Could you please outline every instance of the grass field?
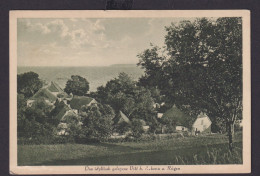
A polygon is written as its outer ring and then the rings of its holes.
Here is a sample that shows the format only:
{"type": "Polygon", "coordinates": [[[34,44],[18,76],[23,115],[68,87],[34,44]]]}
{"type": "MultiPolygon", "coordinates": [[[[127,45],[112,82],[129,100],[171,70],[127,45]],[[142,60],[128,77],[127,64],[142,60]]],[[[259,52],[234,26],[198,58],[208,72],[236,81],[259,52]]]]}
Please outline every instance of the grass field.
{"type": "Polygon", "coordinates": [[[140,142],[107,143],[87,144],[68,144],[46,145],[18,145],[18,165],[23,166],[28,165],[32,166],[33,165],[171,165],[181,165],[188,164],[192,165],[197,164],[242,164],[242,136],[241,133],[235,136],[235,148],[232,154],[228,149],[227,136],[218,134],[208,136],[192,137],[159,140],[140,142]]]}

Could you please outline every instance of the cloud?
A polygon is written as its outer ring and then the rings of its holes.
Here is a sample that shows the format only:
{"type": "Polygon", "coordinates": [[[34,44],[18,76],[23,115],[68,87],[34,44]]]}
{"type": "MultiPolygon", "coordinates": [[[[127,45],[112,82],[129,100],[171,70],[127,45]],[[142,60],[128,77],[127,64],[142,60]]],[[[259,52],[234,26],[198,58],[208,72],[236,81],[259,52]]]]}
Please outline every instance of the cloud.
{"type": "Polygon", "coordinates": [[[33,31],[39,32],[45,34],[49,33],[51,32],[49,28],[46,26],[40,23],[37,23],[33,24],[29,21],[27,20],[25,24],[25,25],[28,29],[30,32],[35,32],[33,31]]]}
{"type": "Polygon", "coordinates": [[[23,20],[23,18],[20,22],[21,24],[19,25],[24,26],[25,31],[22,32],[33,32],[38,34],[49,34],[53,33],[57,34],[62,37],[64,37],[68,35],[69,33],[68,34],[69,29],[62,20],[59,19],[50,21],[50,22],[45,23],[43,22],[36,22],[33,20],[27,19],[23,20]]]}
{"type": "Polygon", "coordinates": [[[31,42],[41,42],[45,44],[49,41],[50,42],[56,41],[58,45],[69,45],[73,48],[80,48],[88,46],[93,46],[100,45],[105,39],[104,33],[98,33],[95,31],[102,31],[106,29],[101,24],[101,20],[92,21],[90,20],[83,20],[83,22],[77,19],[59,19],[51,20],[40,22],[33,20],[26,19],[21,22],[24,23],[19,26],[24,26],[24,30],[21,35],[28,34],[27,40],[31,38],[31,42]],[[28,33],[30,33],[30,37],[28,33]]]}
{"type": "Polygon", "coordinates": [[[50,22],[46,24],[46,26],[52,33],[56,33],[60,34],[61,37],[65,37],[70,35],[69,30],[69,28],[65,24],[63,20],[57,19],[59,20],[55,20],[50,22]]]}
{"type": "Polygon", "coordinates": [[[105,29],[104,25],[100,24],[105,21],[101,19],[97,19],[96,22],[95,21],[92,29],[94,31],[105,31],[105,29]]]}
{"type": "Polygon", "coordinates": [[[77,22],[79,20],[76,18],[69,18],[69,20],[73,22],[77,22]]]}
{"type": "Polygon", "coordinates": [[[109,65],[119,63],[134,63],[138,61],[136,55],[148,47],[150,42],[154,42],[156,44],[161,44],[164,40],[164,27],[166,24],[170,24],[171,19],[140,19],[136,18],[116,19],[106,18],[102,19],[92,18],[84,19],[84,18],[50,19],[18,19],[18,57],[19,65],[49,65],[56,66],[83,65],[109,65]]]}
{"type": "Polygon", "coordinates": [[[71,44],[73,48],[78,48],[87,43],[87,42],[89,38],[86,34],[86,32],[82,29],[79,29],[71,31],[68,35],[71,37],[71,44]]]}

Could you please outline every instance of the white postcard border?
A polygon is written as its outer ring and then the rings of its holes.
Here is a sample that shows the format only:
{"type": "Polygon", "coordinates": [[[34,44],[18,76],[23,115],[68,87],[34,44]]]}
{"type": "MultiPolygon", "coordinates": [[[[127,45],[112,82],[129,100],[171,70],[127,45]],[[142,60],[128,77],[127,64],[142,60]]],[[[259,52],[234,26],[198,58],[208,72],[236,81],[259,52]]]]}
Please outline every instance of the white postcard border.
{"type": "Polygon", "coordinates": [[[196,174],[203,173],[251,173],[251,86],[250,37],[250,10],[162,10],[158,11],[154,10],[138,11],[124,11],[122,10],[114,11],[94,10],[90,11],[82,10],[70,11],[66,10],[62,11],[61,10],[53,11],[48,10],[30,11],[16,11],[10,11],[10,32],[9,37],[10,45],[10,94],[10,174],[167,174],[192,173],[196,174]],[[181,17],[242,17],[243,25],[243,164],[217,165],[155,165],[150,166],[142,165],[136,165],[137,170],[130,170],[131,166],[120,165],[116,166],[104,166],[110,168],[110,170],[103,170],[98,166],[17,166],[17,86],[17,19],[20,18],[120,18],[124,18],[128,17],[135,18],[142,18],[181,17]],[[161,168],[159,170],[146,170],[147,167],[161,168]],[[121,170],[126,167],[128,171],[121,170]],[[172,170],[167,167],[171,166],[172,170]]]}

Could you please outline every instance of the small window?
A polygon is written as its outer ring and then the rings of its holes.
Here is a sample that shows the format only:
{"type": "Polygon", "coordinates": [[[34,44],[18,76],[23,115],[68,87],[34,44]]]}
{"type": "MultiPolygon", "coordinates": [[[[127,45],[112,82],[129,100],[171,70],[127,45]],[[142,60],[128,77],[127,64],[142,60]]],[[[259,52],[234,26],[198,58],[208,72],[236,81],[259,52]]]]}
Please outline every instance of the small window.
{"type": "Polygon", "coordinates": [[[203,125],[203,120],[201,120],[201,125],[203,125]]]}

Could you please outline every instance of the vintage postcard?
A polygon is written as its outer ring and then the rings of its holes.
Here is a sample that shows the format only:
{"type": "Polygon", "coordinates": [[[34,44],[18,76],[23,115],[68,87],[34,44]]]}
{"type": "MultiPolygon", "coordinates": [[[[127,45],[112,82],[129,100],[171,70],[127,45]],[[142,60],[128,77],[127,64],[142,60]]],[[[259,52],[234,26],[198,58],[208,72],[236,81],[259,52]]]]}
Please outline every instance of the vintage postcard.
{"type": "Polygon", "coordinates": [[[147,11],[10,11],[10,174],[168,174],[191,173],[251,173],[251,99],[250,56],[250,11],[244,10],[147,11]]]}

